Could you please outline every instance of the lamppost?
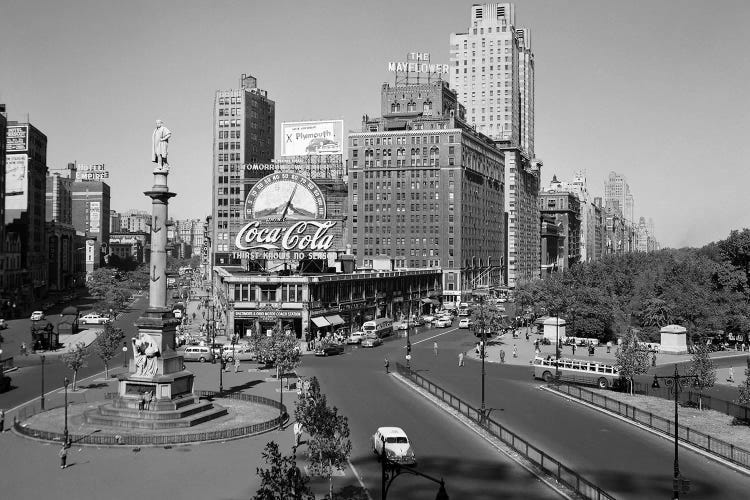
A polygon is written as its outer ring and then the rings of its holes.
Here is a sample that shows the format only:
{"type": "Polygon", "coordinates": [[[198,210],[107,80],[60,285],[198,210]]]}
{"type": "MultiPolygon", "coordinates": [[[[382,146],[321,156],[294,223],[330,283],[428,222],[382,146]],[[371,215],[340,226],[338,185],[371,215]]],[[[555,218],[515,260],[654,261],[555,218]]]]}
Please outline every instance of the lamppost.
{"type": "Polygon", "coordinates": [[[473,295],[479,298],[480,302],[480,321],[479,325],[481,337],[480,351],[481,363],[481,396],[480,417],[481,421],[484,421],[488,412],[485,406],[485,380],[486,372],[485,365],[486,333],[485,306],[485,293],[474,291],[473,295]]]}
{"type": "Polygon", "coordinates": [[[412,305],[411,294],[409,297],[409,316],[407,319],[407,329],[406,352],[406,356],[407,366],[410,370],[411,350],[410,334],[412,319],[412,305]]]}
{"type": "Polygon", "coordinates": [[[68,425],[68,397],[67,399],[68,391],[69,380],[66,376],[64,379],[64,386],[65,390],[64,403],[64,444],[67,445],[69,440],[68,425]]]}
{"type": "Polygon", "coordinates": [[[688,384],[688,380],[697,381],[698,375],[679,375],[676,364],[675,363],[674,374],[670,376],[655,376],[651,387],[656,389],[660,388],[659,379],[664,380],[666,387],[674,389],[674,411],[675,415],[674,430],[674,463],[673,486],[673,499],[678,500],[680,491],[687,493],[690,484],[689,480],[684,479],[680,476],[678,456],[678,438],[679,434],[678,413],[678,395],[681,389],[688,384]]]}
{"type": "Polygon", "coordinates": [[[379,455],[381,463],[381,499],[386,500],[388,491],[395,478],[402,474],[407,473],[417,476],[422,477],[440,485],[436,498],[436,500],[450,500],[445,488],[443,479],[438,479],[418,471],[408,466],[402,465],[394,461],[387,457],[385,445],[385,438],[381,436],[381,450],[379,455]]]}
{"type": "Polygon", "coordinates": [[[127,355],[128,347],[127,349],[127,344],[124,340],[122,349],[123,355],[123,368],[128,368],[128,360],[127,355]]]}
{"type": "Polygon", "coordinates": [[[40,398],[41,406],[41,410],[45,410],[45,392],[44,373],[45,359],[45,355],[40,355],[41,367],[41,393],[40,398]]]}
{"type": "Polygon", "coordinates": [[[555,352],[556,353],[555,360],[555,383],[558,384],[560,383],[560,378],[559,363],[560,353],[559,330],[560,312],[558,309],[555,314],[556,333],[555,352]]]}

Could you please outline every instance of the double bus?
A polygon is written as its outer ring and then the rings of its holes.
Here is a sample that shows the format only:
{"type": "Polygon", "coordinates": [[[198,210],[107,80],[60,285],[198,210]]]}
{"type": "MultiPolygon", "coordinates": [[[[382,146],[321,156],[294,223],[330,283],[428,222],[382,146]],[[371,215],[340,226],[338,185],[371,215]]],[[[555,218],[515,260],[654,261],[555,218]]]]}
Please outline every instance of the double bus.
{"type": "Polygon", "coordinates": [[[393,320],[389,318],[380,318],[363,323],[362,330],[366,335],[370,334],[374,334],[381,338],[389,336],[393,334],[393,320]]]}
{"type": "Polygon", "coordinates": [[[562,358],[557,361],[555,359],[539,357],[537,355],[532,362],[534,378],[550,382],[554,379],[558,367],[561,381],[590,385],[594,385],[600,388],[604,389],[612,387],[620,378],[620,372],[613,366],[602,363],[562,358]]]}

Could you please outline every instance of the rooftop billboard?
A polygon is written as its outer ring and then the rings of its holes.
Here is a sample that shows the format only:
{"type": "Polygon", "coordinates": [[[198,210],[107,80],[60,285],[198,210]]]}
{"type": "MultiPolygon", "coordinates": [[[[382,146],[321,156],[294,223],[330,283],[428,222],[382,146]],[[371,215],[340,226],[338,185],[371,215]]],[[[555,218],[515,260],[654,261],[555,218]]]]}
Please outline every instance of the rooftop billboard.
{"type": "Polygon", "coordinates": [[[343,154],[343,120],[328,120],[326,121],[286,122],[281,123],[281,157],[295,156],[343,154]]]}

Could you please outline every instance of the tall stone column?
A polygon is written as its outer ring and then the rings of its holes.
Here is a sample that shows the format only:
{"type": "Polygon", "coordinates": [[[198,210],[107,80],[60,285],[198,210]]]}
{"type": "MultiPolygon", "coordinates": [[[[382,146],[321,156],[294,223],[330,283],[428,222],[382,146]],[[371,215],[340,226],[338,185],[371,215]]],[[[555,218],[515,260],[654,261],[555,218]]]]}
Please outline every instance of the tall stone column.
{"type": "Polygon", "coordinates": [[[167,238],[168,204],[169,199],[177,195],[169,191],[167,184],[168,169],[158,168],[154,171],[154,184],[151,190],[143,193],[152,199],[151,249],[150,267],[149,308],[166,308],[167,292],[167,285],[166,266],[167,258],[166,254],[167,238]]]}

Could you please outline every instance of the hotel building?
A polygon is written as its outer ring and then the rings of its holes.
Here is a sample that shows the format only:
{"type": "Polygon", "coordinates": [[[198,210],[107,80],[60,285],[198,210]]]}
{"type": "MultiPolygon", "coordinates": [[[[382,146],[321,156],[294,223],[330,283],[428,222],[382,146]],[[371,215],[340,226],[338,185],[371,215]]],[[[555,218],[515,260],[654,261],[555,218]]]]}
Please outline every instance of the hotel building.
{"type": "Polygon", "coordinates": [[[360,267],[373,269],[381,256],[392,260],[394,269],[442,269],[443,304],[451,307],[469,297],[475,288],[502,285],[504,226],[504,173],[503,154],[488,137],[472,129],[465,121],[465,111],[446,81],[440,79],[424,81],[397,78],[395,85],[383,84],[381,91],[381,118],[363,117],[361,132],[350,133],[348,140],[349,164],[350,219],[352,250],[360,267]]]}

